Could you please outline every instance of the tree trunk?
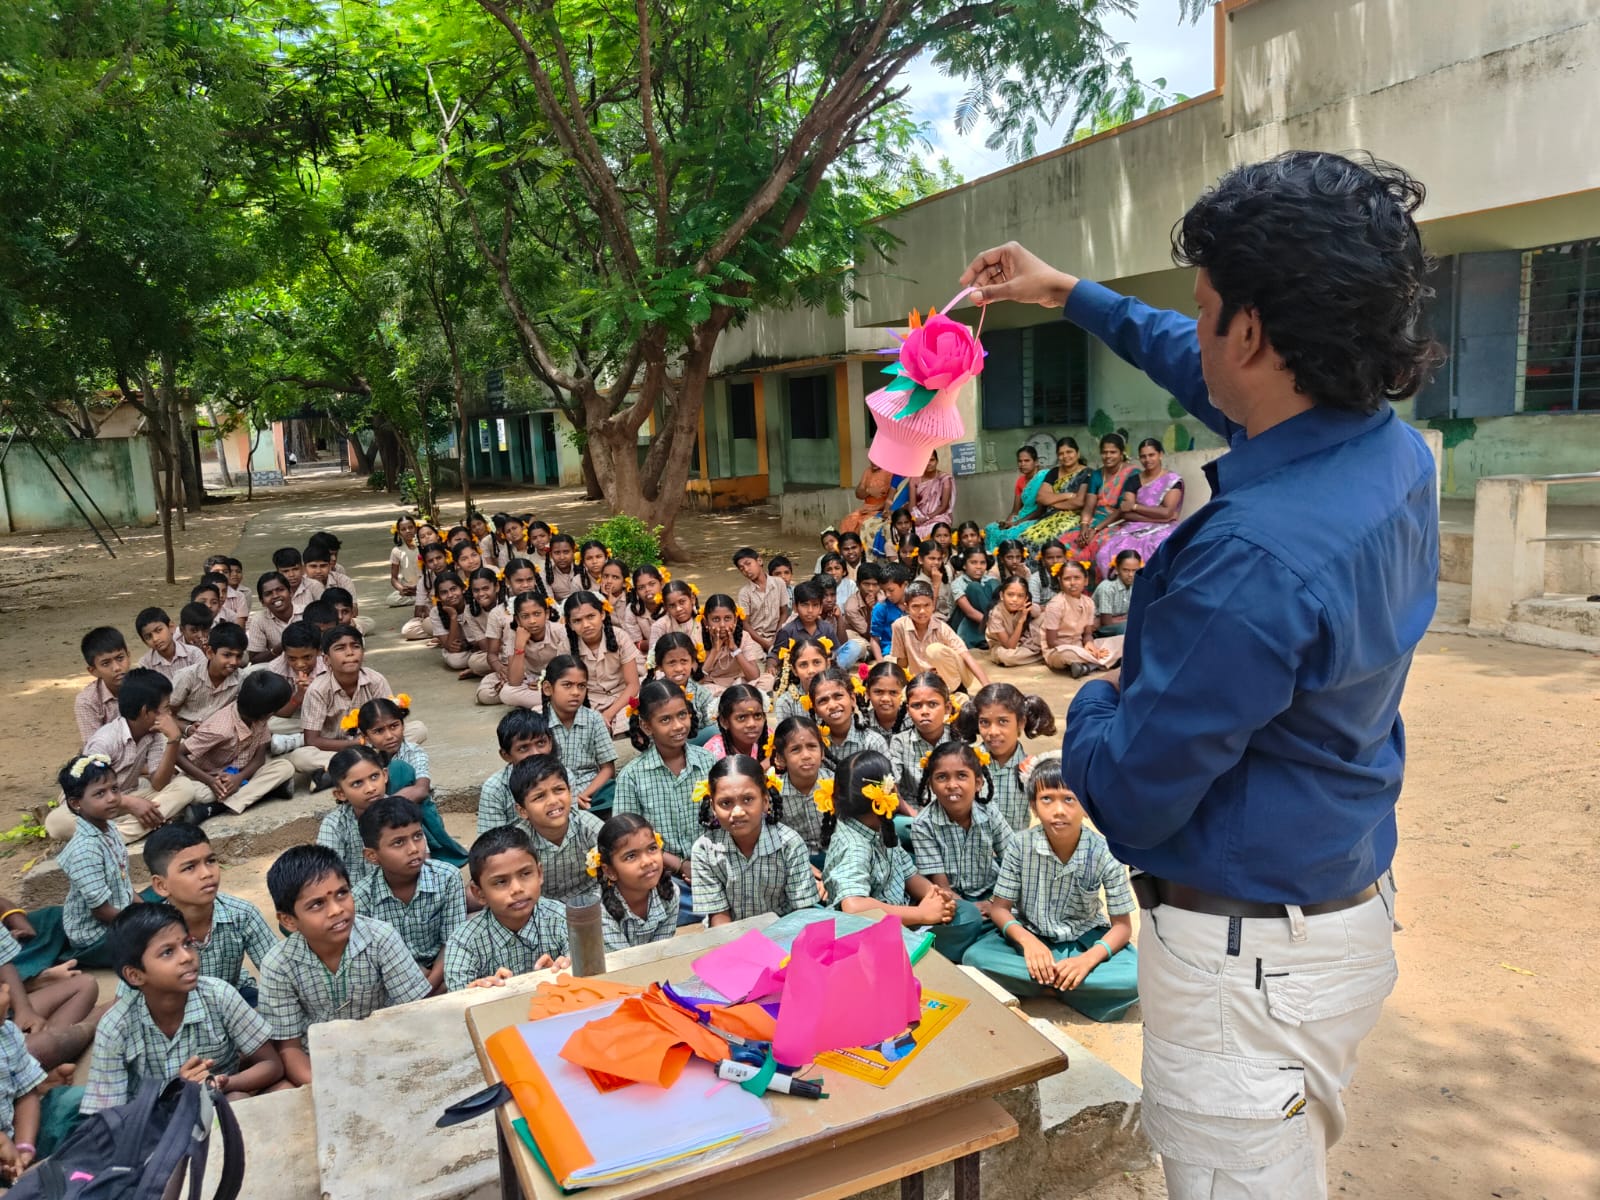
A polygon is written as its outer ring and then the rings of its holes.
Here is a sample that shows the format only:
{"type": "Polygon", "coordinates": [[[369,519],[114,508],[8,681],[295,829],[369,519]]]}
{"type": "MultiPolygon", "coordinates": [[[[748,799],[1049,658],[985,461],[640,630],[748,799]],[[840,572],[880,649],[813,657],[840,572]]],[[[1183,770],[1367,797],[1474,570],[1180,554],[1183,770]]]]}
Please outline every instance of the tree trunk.
{"type": "MultiPolygon", "coordinates": [[[[223,486],[230,489],[234,486],[226,455],[221,424],[218,420],[214,405],[207,403],[206,409],[213,431],[216,454],[223,486]]],[[[248,474],[248,462],[245,467],[248,474]]]]}
{"type": "Polygon", "coordinates": [[[180,488],[187,489],[187,474],[182,420],[177,396],[175,359],[170,352],[163,352],[160,358],[159,402],[165,425],[169,450],[168,465],[169,476],[168,485],[169,505],[177,510],[178,530],[186,533],[186,515],[180,500],[180,488]]]}
{"type": "Polygon", "coordinates": [[[581,454],[581,466],[585,489],[585,500],[591,500],[603,499],[605,495],[596,471],[592,454],[586,438],[585,444],[581,454]]]}
{"type": "MultiPolygon", "coordinates": [[[[157,473],[157,490],[162,526],[166,573],[166,581],[169,585],[176,583],[172,512],[174,505],[174,465],[172,461],[170,437],[164,423],[165,408],[148,371],[141,366],[136,372],[147,421],[150,425],[149,438],[153,465],[157,473]]],[[[123,382],[123,392],[127,395],[127,384],[123,382]]]]}
{"type": "Polygon", "coordinates": [[[459,429],[458,452],[457,458],[464,505],[464,519],[469,522],[474,509],[470,480],[468,472],[468,450],[467,446],[468,426],[468,418],[464,410],[464,399],[463,390],[458,380],[455,401],[459,429]]]}

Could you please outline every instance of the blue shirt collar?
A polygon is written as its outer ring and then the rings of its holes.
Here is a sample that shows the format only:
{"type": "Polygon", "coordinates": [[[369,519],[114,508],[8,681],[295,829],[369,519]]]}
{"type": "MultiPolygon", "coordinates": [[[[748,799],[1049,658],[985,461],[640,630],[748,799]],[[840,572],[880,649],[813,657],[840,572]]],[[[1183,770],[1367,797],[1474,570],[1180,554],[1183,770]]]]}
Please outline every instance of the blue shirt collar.
{"type": "Polygon", "coordinates": [[[1214,494],[1223,495],[1255,480],[1297,459],[1328,449],[1395,419],[1392,406],[1385,400],[1374,414],[1368,415],[1316,406],[1276,425],[1253,438],[1248,437],[1242,429],[1233,435],[1229,452],[1203,467],[1214,494]]]}

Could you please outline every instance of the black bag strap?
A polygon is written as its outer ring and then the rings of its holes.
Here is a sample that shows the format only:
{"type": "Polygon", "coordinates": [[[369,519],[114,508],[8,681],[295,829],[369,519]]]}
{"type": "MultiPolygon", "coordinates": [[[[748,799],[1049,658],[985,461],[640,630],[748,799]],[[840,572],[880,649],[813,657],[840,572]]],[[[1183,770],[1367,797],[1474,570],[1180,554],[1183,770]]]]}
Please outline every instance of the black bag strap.
{"type": "Polygon", "coordinates": [[[181,1096],[183,1080],[174,1080],[169,1084],[149,1079],[141,1085],[131,1103],[123,1107],[121,1124],[115,1133],[113,1163],[128,1166],[144,1161],[145,1144],[152,1115],[170,1086],[181,1096]]]}
{"type": "Polygon", "coordinates": [[[64,1170],[58,1161],[53,1158],[48,1158],[38,1165],[41,1191],[46,1200],[65,1200],[67,1183],[64,1170]]]}
{"type": "MultiPolygon", "coordinates": [[[[245,1149],[239,1124],[228,1100],[221,1092],[212,1094],[218,1127],[222,1138],[223,1160],[222,1172],[212,1200],[236,1200],[242,1190],[245,1168],[245,1149]]],[[[200,1200],[200,1179],[195,1177],[191,1191],[194,1200],[200,1200]]]]}

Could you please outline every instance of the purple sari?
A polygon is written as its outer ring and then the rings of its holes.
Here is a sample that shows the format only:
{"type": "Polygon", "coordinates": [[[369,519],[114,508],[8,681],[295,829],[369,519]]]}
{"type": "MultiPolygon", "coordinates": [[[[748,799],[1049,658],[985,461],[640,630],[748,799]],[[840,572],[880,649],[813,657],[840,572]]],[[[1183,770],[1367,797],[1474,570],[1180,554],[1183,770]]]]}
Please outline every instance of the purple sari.
{"type": "MultiPolygon", "coordinates": [[[[1160,522],[1138,521],[1116,525],[1095,553],[1095,562],[1101,578],[1105,578],[1111,573],[1116,556],[1124,550],[1136,550],[1145,562],[1177,527],[1177,522],[1160,522]]],[[[1136,503],[1148,507],[1159,507],[1168,490],[1183,488],[1183,478],[1176,472],[1167,471],[1153,481],[1138,488],[1136,503]]]]}

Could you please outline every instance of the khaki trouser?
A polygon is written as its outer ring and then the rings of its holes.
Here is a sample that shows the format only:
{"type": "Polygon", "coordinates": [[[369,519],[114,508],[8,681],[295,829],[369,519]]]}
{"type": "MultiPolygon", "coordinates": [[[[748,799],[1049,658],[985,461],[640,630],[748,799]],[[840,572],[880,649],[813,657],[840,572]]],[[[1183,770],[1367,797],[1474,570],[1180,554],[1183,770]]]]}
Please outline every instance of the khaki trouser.
{"type": "Polygon", "coordinates": [[[459,671],[468,669],[473,652],[462,651],[460,652],[441,652],[444,665],[449,669],[459,671]]]}
{"type": "Polygon", "coordinates": [[[990,656],[997,665],[1008,667],[1017,667],[1039,663],[1042,658],[1041,651],[1021,643],[1016,648],[1008,648],[991,645],[989,651],[990,656]]]}
{"type": "Polygon", "coordinates": [[[962,656],[951,647],[941,644],[934,644],[925,647],[922,652],[931,667],[941,678],[950,690],[964,688],[970,692],[976,691],[977,679],[962,656]]]}
{"type": "Polygon", "coordinates": [[[469,654],[467,662],[467,668],[480,677],[490,675],[492,670],[487,653],[480,651],[474,651],[469,654]]]}
{"type": "Polygon", "coordinates": [[[500,694],[505,685],[499,675],[494,673],[488,673],[481,679],[476,690],[476,702],[480,705],[496,705],[501,703],[500,694]]]}
{"type": "MultiPolygon", "coordinates": [[[[208,786],[176,772],[167,787],[158,792],[153,790],[147,780],[142,780],[139,789],[130,794],[153,801],[164,818],[169,819],[181,813],[191,803],[212,801],[215,797],[208,786]]],[[[63,802],[46,814],[45,829],[52,839],[63,841],[72,838],[76,825],[76,814],[63,802]]],[[[152,831],[129,813],[114,819],[112,823],[128,844],[141,840],[152,831]]]]}
{"type": "Polygon", "coordinates": [[[1143,1021],[1143,1125],[1153,1147],[1161,1154],[1171,1200],[1321,1200],[1327,1195],[1326,1152],[1346,1127],[1342,1093],[1352,1079],[1359,1044],[1374,1026],[1398,975],[1392,945],[1392,891],[1379,896],[1342,912],[1306,917],[1295,907],[1285,919],[1228,918],[1162,906],[1146,911],[1139,942],[1139,989],[1143,1021]]]}
{"type": "Polygon", "coordinates": [[[414,616],[403,624],[400,631],[402,637],[406,640],[425,640],[432,636],[429,627],[429,621],[424,617],[414,616]]]}
{"type": "MultiPolygon", "coordinates": [[[[519,707],[537,711],[544,711],[544,700],[541,687],[537,684],[530,685],[526,684],[520,685],[505,685],[497,692],[497,702],[502,705],[519,707]]],[[[480,688],[479,696],[481,703],[482,689],[480,688]]]]}
{"type": "Polygon", "coordinates": [[[288,757],[274,758],[269,757],[244,786],[220,802],[230,811],[236,814],[241,813],[271,792],[285,783],[292,783],[295,777],[295,771],[288,757]]]}
{"type": "MultiPolygon", "coordinates": [[[[307,776],[327,767],[335,752],[318,749],[309,745],[303,745],[283,757],[292,765],[297,775],[307,776]]],[[[405,735],[407,740],[419,745],[424,744],[428,735],[427,726],[421,721],[414,718],[407,718],[405,725],[405,735]]]]}

